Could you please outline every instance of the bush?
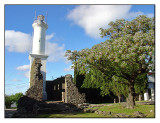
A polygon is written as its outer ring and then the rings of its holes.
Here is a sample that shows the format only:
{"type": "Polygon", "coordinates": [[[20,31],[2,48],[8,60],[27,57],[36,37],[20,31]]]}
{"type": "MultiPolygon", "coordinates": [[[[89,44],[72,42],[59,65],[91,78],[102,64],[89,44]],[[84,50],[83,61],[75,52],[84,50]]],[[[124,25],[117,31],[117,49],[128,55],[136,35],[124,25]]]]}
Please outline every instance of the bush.
{"type": "Polygon", "coordinates": [[[23,93],[19,92],[21,93],[17,93],[14,95],[9,96],[5,95],[5,104],[6,108],[11,108],[11,103],[12,105],[15,101],[17,106],[18,104],[18,100],[19,100],[22,95],[23,97],[23,93]]]}

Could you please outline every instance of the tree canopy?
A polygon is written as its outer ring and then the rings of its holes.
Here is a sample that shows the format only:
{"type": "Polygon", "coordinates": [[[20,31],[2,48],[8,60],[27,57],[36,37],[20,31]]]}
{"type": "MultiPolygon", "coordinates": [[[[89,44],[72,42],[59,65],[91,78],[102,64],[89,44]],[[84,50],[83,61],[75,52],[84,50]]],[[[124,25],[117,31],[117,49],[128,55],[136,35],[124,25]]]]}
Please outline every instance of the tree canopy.
{"type": "MultiPolygon", "coordinates": [[[[101,32],[100,34],[102,38],[107,37],[106,41],[99,44],[95,45],[90,49],[87,48],[77,52],[77,59],[73,61],[73,64],[78,66],[78,69],[82,74],[89,73],[92,69],[100,71],[102,76],[105,76],[105,83],[112,82],[113,82],[113,76],[120,78],[118,79],[123,79],[126,81],[120,81],[118,82],[128,86],[127,108],[134,108],[135,104],[134,95],[135,97],[135,86],[137,82],[139,76],[148,72],[150,68],[148,67],[152,64],[153,60],[152,61],[154,50],[154,44],[155,46],[154,37],[155,36],[154,31],[155,29],[154,18],[149,18],[143,15],[142,15],[130,21],[122,19],[117,20],[114,22],[110,22],[109,24],[109,28],[106,29],[100,28],[101,32]]],[[[141,84],[140,80],[138,84],[141,84]]],[[[101,88],[103,87],[105,86],[101,86],[101,88]]]]}

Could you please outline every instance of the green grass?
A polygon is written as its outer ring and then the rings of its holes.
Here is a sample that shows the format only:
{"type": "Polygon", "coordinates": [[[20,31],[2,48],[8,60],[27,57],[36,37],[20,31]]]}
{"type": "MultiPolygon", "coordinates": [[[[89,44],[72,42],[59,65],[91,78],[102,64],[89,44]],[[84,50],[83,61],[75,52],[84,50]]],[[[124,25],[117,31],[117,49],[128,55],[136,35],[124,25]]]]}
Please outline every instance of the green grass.
{"type": "Polygon", "coordinates": [[[154,117],[154,105],[145,105],[137,104],[135,108],[133,109],[129,109],[123,108],[120,104],[116,104],[112,106],[107,106],[99,108],[100,111],[110,111],[116,113],[123,113],[129,115],[133,115],[134,112],[139,111],[145,114],[146,115],[148,115],[145,117],[151,117],[149,118],[153,117],[152,118],[154,117]],[[152,112],[149,111],[153,110],[152,112]]]}
{"type": "MultiPolygon", "coordinates": [[[[115,104],[112,106],[105,106],[101,107],[97,108],[99,107],[93,107],[101,111],[111,112],[116,113],[123,113],[129,115],[133,115],[134,112],[139,111],[145,114],[147,118],[154,118],[155,116],[154,111],[154,105],[147,105],[137,104],[135,108],[136,109],[129,109],[123,108],[121,104],[115,104]],[[153,110],[152,112],[149,111],[153,110]]],[[[71,114],[47,114],[36,116],[39,118],[107,118],[110,116],[105,116],[94,113],[71,113],[73,114],[69,113],[71,114]]]]}
{"type": "Polygon", "coordinates": [[[37,116],[37,118],[93,118],[100,117],[98,118],[103,117],[104,117],[106,116],[101,116],[94,113],[76,113],[72,114],[46,114],[37,116]]]}

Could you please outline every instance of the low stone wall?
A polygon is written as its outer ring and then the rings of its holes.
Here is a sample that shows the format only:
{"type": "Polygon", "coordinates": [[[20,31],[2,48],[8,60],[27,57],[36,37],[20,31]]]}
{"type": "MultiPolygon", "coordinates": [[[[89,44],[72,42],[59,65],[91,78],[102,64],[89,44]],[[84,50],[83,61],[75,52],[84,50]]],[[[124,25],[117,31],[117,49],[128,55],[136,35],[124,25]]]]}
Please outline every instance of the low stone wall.
{"type": "Polygon", "coordinates": [[[78,88],[74,85],[72,75],[69,74],[65,76],[65,103],[71,103],[76,105],[84,103],[86,101],[85,98],[85,94],[83,93],[81,94],[78,90],[78,88]]]}

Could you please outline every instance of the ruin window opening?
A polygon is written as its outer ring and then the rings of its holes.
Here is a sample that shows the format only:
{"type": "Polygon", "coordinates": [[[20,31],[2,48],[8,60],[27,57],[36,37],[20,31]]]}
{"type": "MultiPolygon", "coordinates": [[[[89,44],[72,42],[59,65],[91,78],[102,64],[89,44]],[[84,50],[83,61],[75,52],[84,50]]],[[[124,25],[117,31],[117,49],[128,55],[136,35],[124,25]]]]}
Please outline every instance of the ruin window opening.
{"type": "Polygon", "coordinates": [[[58,85],[58,91],[59,89],[59,83],[58,85]]]}
{"type": "Polygon", "coordinates": [[[56,89],[56,84],[54,87],[54,92],[56,89]]]}

